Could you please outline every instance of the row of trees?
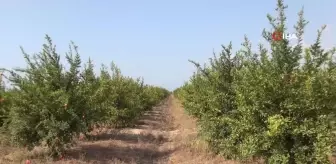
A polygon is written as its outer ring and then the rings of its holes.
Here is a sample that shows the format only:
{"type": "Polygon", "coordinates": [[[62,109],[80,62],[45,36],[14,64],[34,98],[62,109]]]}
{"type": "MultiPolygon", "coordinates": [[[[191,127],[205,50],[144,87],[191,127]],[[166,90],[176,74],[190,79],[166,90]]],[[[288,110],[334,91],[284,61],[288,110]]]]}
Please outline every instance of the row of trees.
{"type": "Polygon", "coordinates": [[[23,69],[3,69],[4,74],[2,77],[8,80],[11,87],[4,85],[1,79],[2,84],[0,90],[0,124],[3,135],[9,136],[13,144],[30,148],[43,144],[49,148],[51,155],[56,156],[60,155],[69,145],[70,147],[74,140],[80,133],[88,134],[95,125],[111,125],[117,127],[130,126],[140,116],[143,111],[147,110],[168,96],[169,92],[165,89],[144,84],[143,80],[139,78],[135,79],[121,75],[120,69],[113,63],[109,67],[102,65],[99,76],[95,74],[94,65],[90,59],[82,68],[82,62],[77,50],[77,46],[70,44],[70,49],[66,56],[67,65],[62,64],[60,55],[57,53],[50,37],[46,36],[47,44],[44,44],[42,52],[34,55],[29,55],[22,50],[27,63],[27,67],[23,69]]]}
{"type": "MultiPolygon", "coordinates": [[[[335,50],[327,51],[321,47],[320,39],[324,26],[318,33],[315,43],[307,48],[302,48],[302,38],[307,21],[303,17],[303,11],[300,11],[298,21],[295,27],[298,40],[297,45],[291,47],[288,40],[272,41],[271,32],[263,31],[263,36],[269,44],[270,49],[266,49],[263,45],[259,45],[259,52],[255,53],[251,51],[251,42],[245,37],[242,49],[233,56],[231,44],[224,46],[221,53],[211,59],[209,64],[203,67],[192,61],[198,69],[186,84],[173,92],[181,100],[186,111],[197,118],[200,126],[200,133],[209,144],[214,151],[229,158],[244,160],[262,157],[268,163],[301,164],[312,163],[329,163],[328,159],[332,152],[335,137],[334,133],[335,127],[333,123],[335,119],[334,115],[336,111],[336,63],[334,58],[335,50]]],[[[282,32],[286,31],[284,11],[286,7],[281,0],[277,0],[277,8],[278,16],[274,18],[268,15],[272,30],[282,32]]]]}

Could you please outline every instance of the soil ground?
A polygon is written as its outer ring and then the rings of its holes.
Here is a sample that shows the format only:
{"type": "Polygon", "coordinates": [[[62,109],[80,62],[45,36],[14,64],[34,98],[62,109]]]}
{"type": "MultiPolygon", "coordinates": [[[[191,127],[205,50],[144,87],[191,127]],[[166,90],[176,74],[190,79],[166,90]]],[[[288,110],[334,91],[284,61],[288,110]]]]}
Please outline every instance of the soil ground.
{"type": "Polygon", "coordinates": [[[25,150],[8,147],[0,147],[0,164],[17,163],[23,163],[30,158],[31,164],[40,163],[77,164],[121,164],[125,163],[138,164],[217,164],[234,163],[236,162],[224,160],[223,158],[211,154],[207,149],[206,144],[197,139],[196,124],[195,120],[186,115],[178,100],[172,96],[170,96],[160,104],[144,114],[144,116],[137,123],[135,127],[131,128],[116,129],[98,128],[93,131],[93,139],[78,141],[77,145],[67,152],[62,160],[56,161],[52,161],[43,156],[43,150],[37,148],[31,152],[26,152],[25,150]]]}

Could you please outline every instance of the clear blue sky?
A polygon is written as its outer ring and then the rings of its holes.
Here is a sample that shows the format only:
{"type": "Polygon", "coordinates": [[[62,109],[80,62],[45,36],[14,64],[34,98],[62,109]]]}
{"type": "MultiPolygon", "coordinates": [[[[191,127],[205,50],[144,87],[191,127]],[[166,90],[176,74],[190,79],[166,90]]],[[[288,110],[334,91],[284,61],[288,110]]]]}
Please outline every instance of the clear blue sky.
{"type": "MultiPolygon", "coordinates": [[[[25,65],[19,46],[23,46],[28,53],[39,52],[44,41],[44,35],[49,34],[62,54],[67,51],[68,43],[72,40],[77,44],[84,61],[90,56],[99,67],[101,63],[109,64],[112,60],[119,66],[125,75],[136,77],[143,76],[147,83],[162,86],[171,90],[183,84],[190,76],[195,69],[187,60],[192,59],[202,63],[212,56],[212,50],[219,52],[221,44],[226,44],[232,41],[235,49],[239,48],[245,33],[256,46],[261,37],[261,32],[264,27],[269,28],[266,13],[274,13],[276,0],[259,0],[255,1],[247,0],[145,0],[102,0],[98,1],[90,0],[59,0],[55,1],[35,0],[12,0],[10,1],[1,1],[0,10],[0,67],[12,68],[25,65]]],[[[324,36],[324,46],[330,47],[336,44],[336,0],[288,0],[284,2],[290,6],[287,11],[288,21],[290,28],[297,19],[297,13],[304,4],[305,10],[305,16],[310,22],[306,31],[305,40],[307,44],[312,42],[316,35],[316,30],[325,23],[329,26],[324,36]]]]}

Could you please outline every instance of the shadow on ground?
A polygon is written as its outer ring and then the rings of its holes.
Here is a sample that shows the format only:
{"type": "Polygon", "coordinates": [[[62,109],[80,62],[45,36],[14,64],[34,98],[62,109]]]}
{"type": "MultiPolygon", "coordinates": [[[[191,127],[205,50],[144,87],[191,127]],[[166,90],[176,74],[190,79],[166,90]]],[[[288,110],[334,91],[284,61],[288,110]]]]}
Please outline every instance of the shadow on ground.
{"type": "Polygon", "coordinates": [[[168,106],[167,102],[160,105],[161,106],[156,107],[151,111],[147,111],[140,120],[138,120],[134,128],[114,129],[106,129],[89,136],[90,140],[80,142],[77,147],[67,152],[66,159],[71,161],[76,160],[92,163],[99,163],[103,164],[112,163],[133,163],[142,164],[165,163],[170,155],[176,150],[174,149],[162,146],[163,145],[169,144],[169,136],[165,135],[161,133],[167,125],[166,118],[164,111],[168,106]]]}
{"type": "Polygon", "coordinates": [[[124,147],[110,146],[106,147],[106,146],[89,145],[87,146],[82,146],[79,150],[75,150],[69,153],[70,158],[79,159],[86,161],[93,161],[104,164],[105,163],[110,163],[113,161],[115,161],[127,163],[134,163],[145,164],[158,163],[158,162],[163,160],[162,158],[169,156],[174,150],[159,151],[159,150],[152,147],[139,148],[135,147],[124,147]]]}
{"type": "Polygon", "coordinates": [[[110,131],[112,132],[102,133],[97,135],[91,136],[90,135],[91,140],[89,141],[104,141],[108,140],[121,141],[127,143],[135,144],[140,142],[143,143],[160,144],[164,142],[168,142],[168,138],[163,136],[164,135],[155,135],[149,132],[137,134],[124,133],[117,131],[110,131]]]}

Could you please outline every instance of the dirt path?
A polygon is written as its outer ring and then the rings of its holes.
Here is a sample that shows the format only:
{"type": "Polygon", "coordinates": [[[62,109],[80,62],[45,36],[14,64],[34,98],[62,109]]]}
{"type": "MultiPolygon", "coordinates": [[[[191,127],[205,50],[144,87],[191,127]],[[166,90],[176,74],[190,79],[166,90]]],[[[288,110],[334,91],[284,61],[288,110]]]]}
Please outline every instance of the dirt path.
{"type": "Polygon", "coordinates": [[[116,164],[127,163],[146,164],[167,163],[169,155],[175,150],[169,148],[170,136],[175,131],[171,131],[169,125],[169,121],[166,116],[167,109],[169,108],[170,98],[168,99],[150,111],[146,112],[143,117],[139,120],[134,128],[114,129],[101,129],[94,132],[96,134],[93,141],[87,141],[79,142],[77,147],[67,154],[66,160],[60,163],[87,163],[116,164]]]}
{"type": "MultiPolygon", "coordinates": [[[[63,160],[56,162],[52,162],[32,160],[32,164],[39,163],[78,164],[86,164],[90,163],[103,164],[121,164],[125,163],[136,164],[217,164],[234,163],[231,161],[225,161],[223,158],[212,155],[207,150],[206,144],[197,139],[196,122],[184,113],[183,109],[177,99],[171,96],[164,101],[152,110],[145,113],[143,117],[139,120],[134,128],[114,129],[96,129],[93,133],[93,140],[80,141],[73,149],[68,152],[63,160]]],[[[19,158],[20,153],[10,158],[19,158]]]]}
{"type": "Polygon", "coordinates": [[[197,139],[196,121],[185,114],[183,109],[177,99],[171,96],[164,101],[152,110],[145,113],[143,117],[139,120],[134,128],[126,128],[117,130],[109,129],[104,129],[100,132],[97,132],[96,139],[95,141],[88,141],[80,142],[67,159],[59,163],[85,163],[114,164],[128,163],[135,164],[216,164],[235,163],[231,161],[226,161],[222,158],[211,154],[207,149],[206,144],[197,139]]]}

